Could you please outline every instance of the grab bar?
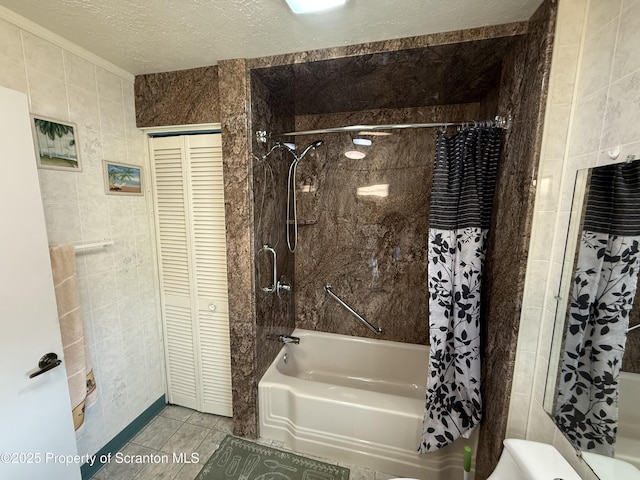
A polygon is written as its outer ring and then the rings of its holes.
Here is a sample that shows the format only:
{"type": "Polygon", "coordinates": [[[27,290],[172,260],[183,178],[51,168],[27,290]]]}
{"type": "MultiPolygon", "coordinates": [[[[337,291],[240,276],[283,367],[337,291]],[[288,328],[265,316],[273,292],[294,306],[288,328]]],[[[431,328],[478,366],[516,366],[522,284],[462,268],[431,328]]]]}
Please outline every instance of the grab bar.
{"type": "Polygon", "coordinates": [[[332,291],[332,287],[328,282],[325,286],[325,291],[339,303],[348,311],[353,315],[360,321],[368,328],[376,334],[379,335],[383,333],[382,329],[373,325],[359,314],[332,291]]]}
{"type": "MultiPolygon", "coordinates": [[[[271,247],[266,244],[265,243],[258,253],[261,251],[265,251],[270,252],[273,256],[273,277],[272,284],[267,287],[261,287],[262,290],[267,293],[272,293],[276,292],[279,297],[282,291],[287,292],[291,290],[291,286],[283,281],[282,282],[278,280],[277,265],[277,255],[275,249],[271,247]]],[[[281,278],[284,280],[284,277],[281,278]]]]}
{"type": "Polygon", "coordinates": [[[272,253],[273,257],[273,280],[271,285],[267,287],[262,287],[262,290],[267,293],[272,293],[276,291],[278,281],[277,280],[277,258],[276,251],[265,243],[260,251],[266,251],[272,253]]]}

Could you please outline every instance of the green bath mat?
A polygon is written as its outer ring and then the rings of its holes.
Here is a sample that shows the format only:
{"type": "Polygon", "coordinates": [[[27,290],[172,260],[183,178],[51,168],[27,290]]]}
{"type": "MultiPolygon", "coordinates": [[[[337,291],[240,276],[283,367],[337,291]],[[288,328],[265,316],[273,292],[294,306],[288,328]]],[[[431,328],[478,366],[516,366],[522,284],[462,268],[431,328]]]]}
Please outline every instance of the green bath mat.
{"type": "Polygon", "coordinates": [[[195,480],[349,480],[349,469],[314,460],[288,452],[272,448],[239,438],[227,435],[218,448],[207,462],[195,480]]]}

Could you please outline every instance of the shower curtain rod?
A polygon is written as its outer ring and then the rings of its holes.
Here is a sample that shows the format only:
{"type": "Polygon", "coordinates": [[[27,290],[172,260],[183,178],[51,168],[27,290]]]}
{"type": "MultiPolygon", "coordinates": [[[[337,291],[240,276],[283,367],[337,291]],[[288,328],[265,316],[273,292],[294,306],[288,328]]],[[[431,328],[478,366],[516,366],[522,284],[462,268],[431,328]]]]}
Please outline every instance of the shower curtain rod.
{"type": "Polygon", "coordinates": [[[464,127],[487,126],[492,126],[506,129],[510,129],[511,120],[511,116],[506,118],[501,116],[496,116],[493,120],[483,121],[447,122],[435,123],[418,123],[398,124],[376,125],[356,125],[313,130],[290,132],[275,134],[269,134],[265,131],[257,131],[256,136],[257,140],[262,143],[266,143],[269,137],[293,136],[302,135],[313,135],[331,133],[351,132],[353,131],[362,132],[401,129],[428,128],[460,126],[464,127]]]}

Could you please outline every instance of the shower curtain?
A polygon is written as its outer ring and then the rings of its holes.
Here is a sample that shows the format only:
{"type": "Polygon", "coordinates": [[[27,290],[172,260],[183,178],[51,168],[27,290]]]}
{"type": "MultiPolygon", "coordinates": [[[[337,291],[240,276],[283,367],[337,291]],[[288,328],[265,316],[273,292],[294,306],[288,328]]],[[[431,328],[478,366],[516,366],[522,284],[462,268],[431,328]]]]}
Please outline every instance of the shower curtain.
{"type": "Polygon", "coordinates": [[[626,340],[629,318],[637,286],[638,269],[640,265],[640,161],[595,168],[592,172],[566,328],[565,344],[556,399],[555,422],[578,449],[611,456],[614,452],[618,415],[618,381],[626,340]]]}
{"type": "Polygon", "coordinates": [[[461,131],[448,139],[441,130],[437,135],[428,245],[428,270],[430,343],[430,355],[422,438],[418,450],[421,454],[438,450],[462,436],[468,437],[481,420],[480,367],[480,297],[482,269],[486,251],[486,240],[490,223],[502,133],[502,128],[475,128],[461,131]]]}

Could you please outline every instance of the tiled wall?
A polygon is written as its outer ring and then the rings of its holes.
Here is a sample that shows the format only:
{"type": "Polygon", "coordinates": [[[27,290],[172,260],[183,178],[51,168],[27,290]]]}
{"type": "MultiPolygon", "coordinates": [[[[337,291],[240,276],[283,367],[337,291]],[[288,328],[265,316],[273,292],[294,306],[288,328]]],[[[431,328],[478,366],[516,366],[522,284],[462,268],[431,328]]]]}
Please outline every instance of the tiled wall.
{"type": "Polygon", "coordinates": [[[544,411],[542,404],[554,318],[575,175],[577,170],[622,160],[630,153],[640,157],[640,132],[637,128],[640,114],[640,0],[560,0],[545,127],[545,135],[539,175],[532,236],[525,288],[525,295],[516,362],[516,378],[513,386],[507,436],[525,438],[552,443],[565,455],[584,478],[594,478],[588,467],[577,458],[572,448],[544,411]],[[619,160],[611,160],[607,151],[616,146],[622,147],[619,160]]]}
{"type": "Polygon", "coordinates": [[[33,24],[1,10],[0,17],[0,85],[28,94],[31,112],[77,124],[81,153],[82,173],[39,169],[40,182],[50,243],[88,242],[103,239],[114,240],[114,246],[76,254],[86,336],[90,345],[98,388],[98,402],[86,412],[86,423],[78,438],[79,454],[94,454],[165,392],[161,328],[158,303],[150,193],[147,186],[144,196],[106,196],[103,180],[103,159],[139,165],[147,169],[147,156],[144,135],[136,129],[133,90],[133,77],[33,24]]]}

